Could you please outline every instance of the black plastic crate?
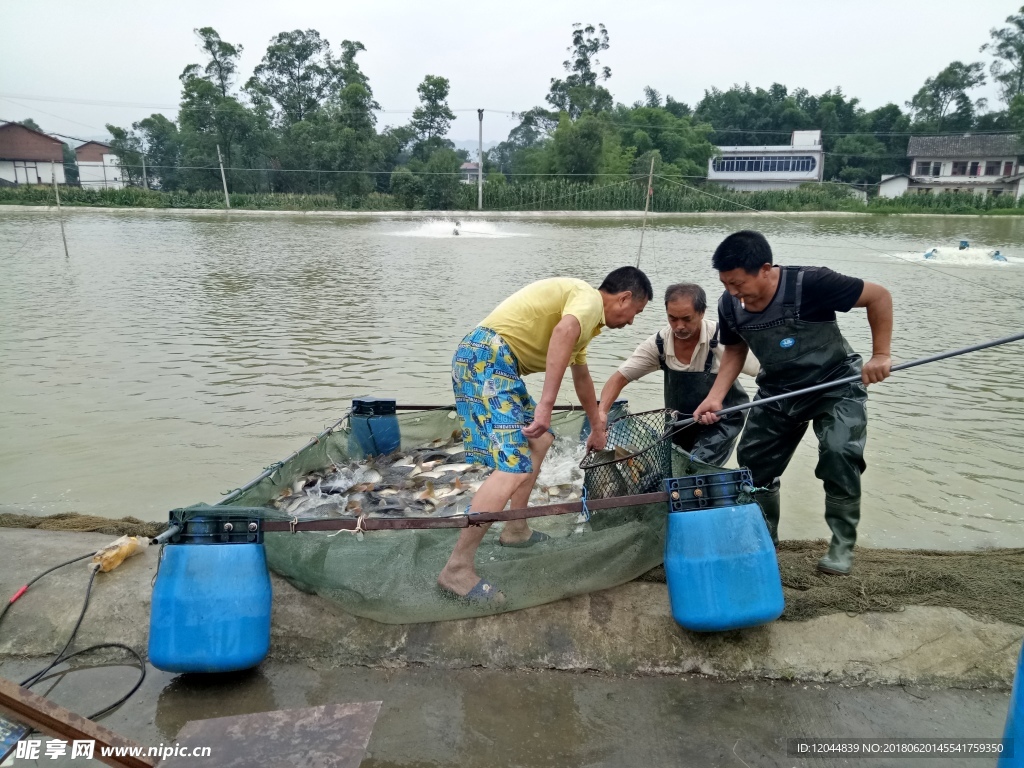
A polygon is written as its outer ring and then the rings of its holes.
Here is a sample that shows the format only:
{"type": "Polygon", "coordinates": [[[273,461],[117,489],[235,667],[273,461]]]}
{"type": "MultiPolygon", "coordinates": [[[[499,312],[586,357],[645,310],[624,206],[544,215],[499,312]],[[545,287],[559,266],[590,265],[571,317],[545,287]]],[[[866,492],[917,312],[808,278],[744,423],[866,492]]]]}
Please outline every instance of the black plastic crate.
{"type": "Polygon", "coordinates": [[[753,492],[752,476],[748,469],[741,469],[714,473],[703,474],[665,480],[664,487],[669,496],[669,512],[684,512],[713,507],[733,506],[739,503],[739,495],[753,492]]]}

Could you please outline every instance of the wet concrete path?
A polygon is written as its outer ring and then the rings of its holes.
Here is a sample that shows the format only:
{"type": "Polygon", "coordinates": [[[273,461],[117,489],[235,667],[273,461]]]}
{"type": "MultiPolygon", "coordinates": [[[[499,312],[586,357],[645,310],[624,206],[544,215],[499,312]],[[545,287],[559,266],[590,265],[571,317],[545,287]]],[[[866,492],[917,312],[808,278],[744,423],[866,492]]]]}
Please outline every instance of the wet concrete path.
{"type": "MultiPolygon", "coordinates": [[[[126,705],[103,720],[104,725],[146,746],[169,745],[186,721],[330,703],[383,700],[364,768],[571,766],[677,766],[820,767],[865,765],[874,768],[926,766],[988,766],[986,759],[804,759],[786,756],[786,739],[797,736],[874,738],[939,737],[1000,738],[1009,698],[1005,691],[826,685],[778,682],[723,682],[697,676],[629,677],[559,672],[512,672],[485,670],[443,670],[414,667],[386,670],[357,667],[317,669],[302,663],[269,662],[252,672],[228,675],[180,676],[149,668],[144,685],[126,705]]],[[[130,667],[104,666],[66,676],[51,696],[75,711],[89,713],[129,690],[138,672],[130,667]]],[[[44,665],[42,660],[9,660],[0,665],[0,675],[19,680],[44,665]]],[[[15,761],[11,765],[83,765],[89,761],[15,761]]],[[[208,760],[194,759],[195,766],[217,765],[216,753],[208,760]]],[[[34,688],[44,694],[55,678],[34,688]]]]}

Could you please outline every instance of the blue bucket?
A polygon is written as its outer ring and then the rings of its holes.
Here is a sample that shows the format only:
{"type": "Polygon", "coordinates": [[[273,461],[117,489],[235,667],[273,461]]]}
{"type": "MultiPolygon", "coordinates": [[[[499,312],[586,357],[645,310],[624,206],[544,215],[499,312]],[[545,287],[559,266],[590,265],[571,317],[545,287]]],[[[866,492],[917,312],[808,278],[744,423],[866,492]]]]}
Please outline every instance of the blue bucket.
{"type": "Polygon", "coordinates": [[[997,763],[997,768],[1024,768],[1024,646],[1020,654],[1008,711],[1004,735],[1004,747],[1005,751],[1000,757],[997,763]]]}
{"type": "Polygon", "coordinates": [[[778,618],[783,613],[785,603],[775,549],[758,504],[737,504],[728,491],[732,486],[738,491],[749,476],[746,471],[707,474],[665,481],[670,497],[670,506],[664,563],[673,619],[685,629],[702,632],[726,631],[765,624],[778,618]],[[698,506],[699,501],[710,501],[713,506],[698,506]]]}
{"type": "Polygon", "coordinates": [[[399,422],[396,413],[396,401],[392,399],[371,397],[366,397],[352,400],[351,432],[349,442],[349,451],[354,457],[384,455],[389,454],[399,449],[401,442],[399,422]]]}
{"type": "Polygon", "coordinates": [[[226,527],[217,520],[207,519],[187,523],[185,534],[175,538],[186,543],[169,544],[164,547],[152,596],[148,652],[150,662],[159,669],[172,672],[228,672],[250,668],[260,663],[269,652],[271,619],[272,591],[261,534],[244,533],[233,538],[219,531],[226,527]]]}

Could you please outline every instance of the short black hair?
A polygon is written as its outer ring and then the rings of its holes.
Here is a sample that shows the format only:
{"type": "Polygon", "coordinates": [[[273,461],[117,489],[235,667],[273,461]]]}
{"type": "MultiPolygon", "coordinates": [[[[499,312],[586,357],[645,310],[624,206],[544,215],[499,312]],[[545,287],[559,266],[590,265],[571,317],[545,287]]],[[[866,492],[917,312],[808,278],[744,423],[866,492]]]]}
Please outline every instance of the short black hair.
{"type": "Polygon", "coordinates": [[[725,238],[715,250],[712,260],[713,267],[720,272],[726,272],[735,269],[742,269],[749,274],[756,274],[764,264],[773,264],[773,256],[770,245],[764,235],[759,232],[750,230],[742,230],[734,233],[725,238]]]}
{"type": "Polygon", "coordinates": [[[706,311],[707,305],[707,299],[705,291],[701,286],[693,283],[678,283],[669,286],[666,290],[665,295],[665,302],[666,306],[670,301],[679,298],[689,299],[692,303],[695,311],[702,314],[706,311]]]}
{"type": "Polygon", "coordinates": [[[630,266],[624,266],[614,270],[607,275],[599,287],[599,290],[609,294],[617,294],[630,290],[634,301],[644,300],[649,301],[653,299],[653,287],[648,277],[640,269],[630,266]]]}

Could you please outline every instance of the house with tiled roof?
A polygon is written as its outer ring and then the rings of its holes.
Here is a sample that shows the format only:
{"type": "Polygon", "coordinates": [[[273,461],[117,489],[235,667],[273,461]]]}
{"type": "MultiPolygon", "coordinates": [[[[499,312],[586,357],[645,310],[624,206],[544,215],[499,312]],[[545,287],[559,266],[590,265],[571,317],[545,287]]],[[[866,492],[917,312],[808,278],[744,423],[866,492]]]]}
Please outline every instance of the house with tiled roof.
{"type": "Polygon", "coordinates": [[[90,141],[76,148],[76,159],[79,170],[80,185],[84,188],[103,189],[119,189],[125,186],[119,159],[108,144],[96,141],[90,141]]]}
{"type": "Polygon", "coordinates": [[[63,146],[60,140],[20,124],[8,122],[0,125],[0,185],[51,184],[55,179],[58,184],[65,184],[63,160],[63,146]]]}
{"type": "Polygon", "coordinates": [[[880,197],[894,198],[906,194],[936,194],[944,192],[971,192],[981,195],[1012,195],[1018,200],[1024,192],[1020,182],[1022,178],[1020,159],[1024,149],[1017,134],[971,134],[940,136],[915,136],[910,138],[907,154],[911,159],[910,173],[883,176],[879,188],[880,197]]]}

